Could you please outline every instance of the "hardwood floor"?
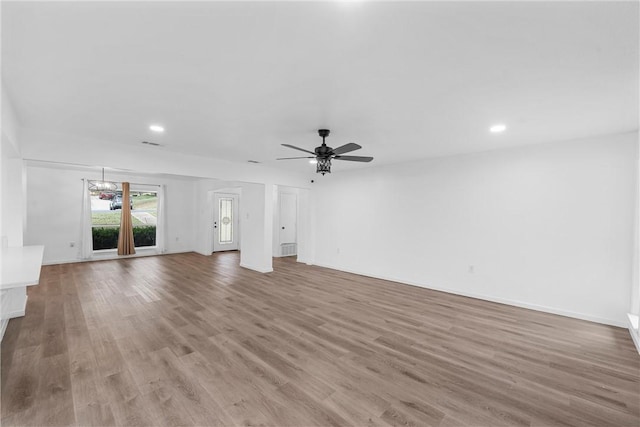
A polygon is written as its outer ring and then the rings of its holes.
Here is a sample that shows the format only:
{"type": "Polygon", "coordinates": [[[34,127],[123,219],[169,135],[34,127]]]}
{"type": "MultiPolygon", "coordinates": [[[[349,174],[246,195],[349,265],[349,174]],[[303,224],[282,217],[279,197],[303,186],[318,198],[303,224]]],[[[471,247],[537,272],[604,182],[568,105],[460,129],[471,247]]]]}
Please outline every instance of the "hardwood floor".
{"type": "Polygon", "coordinates": [[[296,263],[293,259],[275,259],[273,273],[263,274],[240,268],[238,253],[222,253],[209,257],[192,253],[143,258],[59,265],[43,267],[40,286],[30,288],[26,317],[11,320],[2,343],[2,425],[157,426],[201,425],[344,426],[428,425],[635,426],[640,425],[640,359],[626,330],[296,263]]]}

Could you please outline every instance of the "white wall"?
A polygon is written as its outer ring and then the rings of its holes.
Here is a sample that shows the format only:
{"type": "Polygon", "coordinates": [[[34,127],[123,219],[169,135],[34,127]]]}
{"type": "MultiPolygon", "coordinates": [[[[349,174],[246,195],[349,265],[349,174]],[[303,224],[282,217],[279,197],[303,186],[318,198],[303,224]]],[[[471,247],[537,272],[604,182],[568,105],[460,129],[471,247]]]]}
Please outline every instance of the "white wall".
{"type": "MultiPolygon", "coordinates": [[[[26,222],[25,177],[24,168],[19,137],[19,122],[12,104],[3,85],[1,89],[0,112],[0,207],[0,234],[2,241],[0,248],[0,253],[4,252],[4,245],[16,247],[23,246],[23,234],[26,222]]],[[[0,340],[2,339],[10,318],[23,316],[27,298],[25,287],[0,290],[0,340]]]]}
{"type": "Polygon", "coordinates": [[[241,217],[240,221],[241,227],[241,266],[262,272],[272,272],[272,235],[273,207],[273,185],[257,184],[246,184],[242,185],[241,206],[241,217]]]}
{"type": "Polygon", "coordinates": [[[23,233],[25,225],[25,212],[26,208],[25,195],[24,172],[20,141],[18,135],[19,123],[12,104],[4,87],[2,87],[0,108],[1,112],[0,173],[0,201],[1,205],[0,216],[0,234],[9,246],[23,246],[23,233]]]}
{"type": "Polygon", "coordinates": [[[635,202],[634,223],[634,246],[632,268],[632,289],[631,296],[630,313],[640,317],[640,142],[636,141],[638,152],[636,158],[635,202]]]}
{"type": "Polygon", "coordinates": [[[632,264],[632,284],[629,313],[629,330],[638,351],[640,354],[640,141],[636,141],[637,149],[636,161],[635,200],[634,223],[634,246],[632,264]]]}
{"type": "Polygon", "coordinates": [[[15,111],[13,104],[3,84],[0,93],[0,105],[1,129],[4,142],[7,142],[12,145],[12,152],[19,154],[21,150],[21,142],[19,136],[20,123],[15,111]]]}
{"type": "MultiPolygon", "coordinates": [[[[88,171],[77,168],[52,167],[27,165],[27,219],[28,225],[25,237],[25,245],[45,245],[44,263],[54,263],[80,261],[81,223],[83,178],[97,179],[101,176],[94,170],[88,171]],[[71,241],[75,244],[72,248],[71,241]]],[[[196,230],[193,226],[196,217],[195,202],[195,181],[181,178],[140,176],[134,174],[108,173],[107,179],[118,182],[126,181],[143,184],[163,184],[167,187],[165,192],[166,202],[166,253],[194,250],[196,230]]]]}
{"type": "Polygon", "coordinates": [[[547,144],[444,158],[399,165],[336,173],[318,180],[314,189],[316,227],[315,264],[486,299],[499,301],[611,324],[625,325],[631,291],[636,133],[585,140],[547,144]]]}
{"type": "Polygon", "coordinates": [[[2,207],[1,220],[1,234],[6,241],[8,246],[23,246],[23,235],[25,224],[25,202],[24,173],[23,160],[18,157],[13,157],[5,155],[6,151],[4,149],[0,165],[1,175],[1,203],[2,207]]]}

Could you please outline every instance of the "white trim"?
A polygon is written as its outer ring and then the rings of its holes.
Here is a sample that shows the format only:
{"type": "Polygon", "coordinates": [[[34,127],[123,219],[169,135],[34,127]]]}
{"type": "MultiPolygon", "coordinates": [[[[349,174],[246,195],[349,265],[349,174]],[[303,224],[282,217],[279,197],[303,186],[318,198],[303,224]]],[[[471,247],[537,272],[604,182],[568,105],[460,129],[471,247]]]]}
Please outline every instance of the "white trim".
{"type": "Polygon", "coordinates": [[[159,184],[156,193],[157,202],[156,207],[156,247],[159,253],[165,253],[166,251],[167,230],[166,211],[166,186],[163,184],[159,184]]]}
{"type": "Polygon", "coordinates": [[[2,321],[1,319],[0,330],[0,340],[1,342],[3,338],[10,319],[3,319],[2,321]]]}
{"type": "Polygon", "coordinates": [[[550,307],[527,303],[520,301],[485,295],[471,293],[415,282],[413,282],[393,277],[374,275],[358,271],[340,268],[326,264],[316,263],[314,265],[364,276],[379,279],[395,282],[407,285],[414,286],[467,297],[509,305],[562,316],[579,319],[612,326],[627,328],[627,322],[599,317],[550,307]]]}
{"type": "Polygon", "coordinates": [[[268,268],[253,266],[242,263],[240,263],[240,267],[246,268],[252,270],[262,273],[268,273],[273,272],[273,269],[270,267],[266,267],[268,268]]]}
{"type": "Polygon", "coordinates": [[[89,181],[86,177],[83,181],[82,206],[80,228],[81,226],[81,237],[79,251],[79,257],[82,259],[89,259],[92,257],[93,249],[92,224],[92,220],[91,199],[89,187],[89,181]]]}
{"type": "Polygon", "coordinates": [[[630,313],[627,315],[628,323],[628,328],[633,341],[639,354],[640,354],[640,335],[639,316],[630,313]]]}

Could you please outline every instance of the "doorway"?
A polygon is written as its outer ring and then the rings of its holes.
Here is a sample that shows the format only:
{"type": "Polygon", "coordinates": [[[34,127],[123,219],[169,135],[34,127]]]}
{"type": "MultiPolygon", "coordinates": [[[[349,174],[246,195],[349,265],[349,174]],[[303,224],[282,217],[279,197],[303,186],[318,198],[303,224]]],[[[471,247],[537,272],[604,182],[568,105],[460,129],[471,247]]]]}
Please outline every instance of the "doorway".
{"type": "Polygon", "coordinates": [[[213,210],[213,246],[212,251],[215,252],[235,250],[239,250],[239,199],[238,194],[214,193],[213,210]]]}

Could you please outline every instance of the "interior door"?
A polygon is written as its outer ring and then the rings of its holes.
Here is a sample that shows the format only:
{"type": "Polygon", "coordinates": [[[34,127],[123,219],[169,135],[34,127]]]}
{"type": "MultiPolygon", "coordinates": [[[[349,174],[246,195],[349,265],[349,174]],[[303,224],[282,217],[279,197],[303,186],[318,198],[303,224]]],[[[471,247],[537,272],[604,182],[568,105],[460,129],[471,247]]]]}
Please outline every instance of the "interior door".
{"type": "Polygon", "coordinates": [[[286,193],[280,193],[280,244],[296,243],[297,223],[296,225],[297,209],[297,198],[296,194],[286,193]]]}
{"type": "Polygon", "coordinates": [[[213,237],[213,252],[233,250],[238,250],[239,246],[239,234],[238,195],[234,194],[230,194],[214,193],[214,200],[213,237]]]}

